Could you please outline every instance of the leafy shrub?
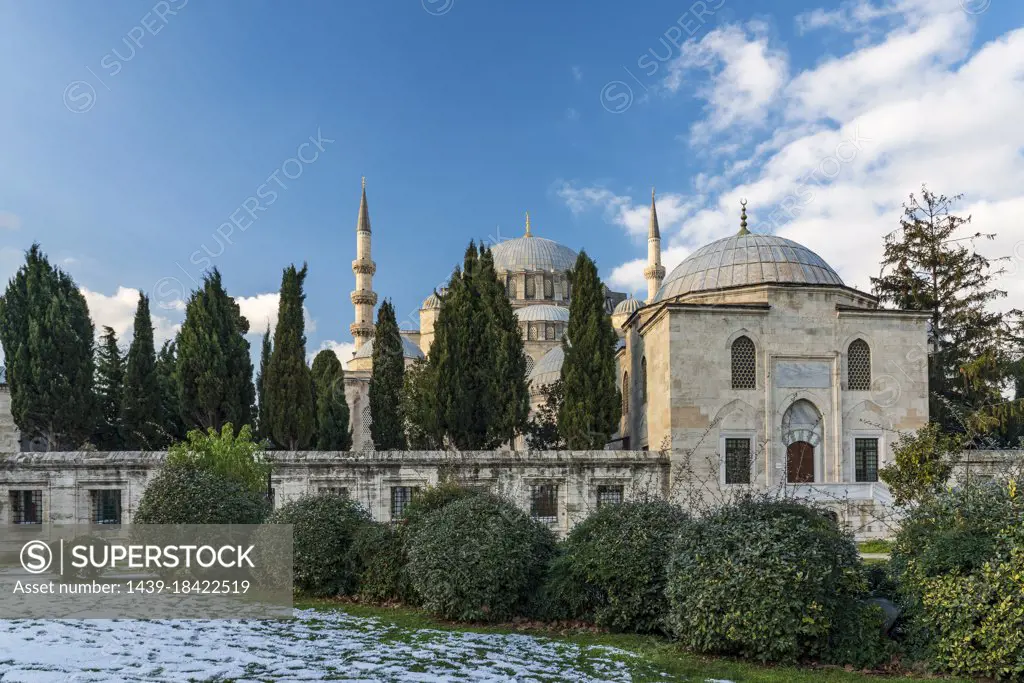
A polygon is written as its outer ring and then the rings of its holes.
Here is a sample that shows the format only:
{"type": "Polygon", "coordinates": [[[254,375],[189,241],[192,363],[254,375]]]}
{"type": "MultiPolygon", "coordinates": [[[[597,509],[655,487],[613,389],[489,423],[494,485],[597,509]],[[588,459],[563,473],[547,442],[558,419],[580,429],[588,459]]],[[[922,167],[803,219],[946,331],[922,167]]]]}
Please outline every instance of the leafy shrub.
{"type": "Polygon", "coordinates": [[[407,530],[402,526],[374,523],[362,527],[355,536],[353,548],[359,562],[363,568],[359,581],[359,597],[374,602],[385,602],[390,601],[413,602],[415,595],[406,569],[407,559],[406,550],[407,530]]]}
{"type": "Polygon", "coordinates": [[[272,523],[293,525],[293,561],[294,585],[299,590],[315,596],[352,595],[357,588],[360,571],[359,561],[353,549],[353,541],[360,529],[370,523],[370,514],[357,503],[338,495],[324,492],[303,497],[286,504],[274,512],[268,521],[272,523]]]}
{"type": "Polygon", "coordinates": [[[269,505],[264,496],[238,481],[188,461],[167,464],[153,479],[145,489],[133,519],[136,524],[261,524],[269,513],[269,505]]]}
{"type": "Polygon", "coordinates": [[[665,593],[667,552],[689,519],[681,508],[662,500],[647,500],[605,506],[574,527],[563,545],[563,551],[555,560],[549,578],[561,585],[549,591],[551,598],[560,599],[571,616],[590,617],[599,625],[619,630],[646,632],[662,629],[668,605],[665,593]]]}
{"type": "Polygon", "coordinates": [[[841,531],[836,523],[819,510],[792,502],[757,499],[747,499],[722,507],[692,524],[690,531],[680,536],[668,570],[669,622],[679,640],[696,651],[737,655],[764,661],[791,661],[823,654],[841,611],[864,594],[867,586],[853,539],[841,531]]]}
{"type": "Polygon", "coordinates": [[[548,528],[532,519],[512,503],[489,495],[477,494],[450,503],[430,514],[410,538],[408,571],[414,588],[428,611],[447,619],[475,621],[498,621],[507,619],[525,610],[531,595],[536,592],[555,547],[554,536],[548,528]]]}
{"type": "Polygon", "coordinates": [[[173,444],[169,449],[167,457],[167,464],[172,465],[189,463],[238,481],[255,491],[265,491],[267,487],[267,479],[269,468],[263,457],[263,446],[254,440],[250,426],[245,424],[236,436],[232,423],[226,423],[220,433],[211,428],[205,433],[197,429],[189,432],[185,441],[173,444]]]}
{"type": "Polygon", "coordinates": [[[893,448],[895,461],[878,471],[880,479],[886,483],[898,504],[921,501],[942,491],[953,471],[953,463],[958,459],[963,447],[963,436],[946,433],[939,424],[932,422],[916,432],[902,434],[893,448]]]}
{"type": "Polygon", "coordinates": [[[476,495],[480,495],[479,491],[465,487],[453,481],[445,481],[434,486],[428,487],[418,492],[405,508],[402,519],[403,523],[412,530],[420,526],[428,515],[456,501],[476,495]]]}
{"type": "Polygon", "coordinates": [[[827,662],[842,665],[851,665],[858,668],[875,668],[891,660],[895,650],[894,644],[885,636],[886,615],[878,605],[851,599],[845,607],[838,612],[836,624],[832,631],[826,652],[823,657],[827,662]]]}

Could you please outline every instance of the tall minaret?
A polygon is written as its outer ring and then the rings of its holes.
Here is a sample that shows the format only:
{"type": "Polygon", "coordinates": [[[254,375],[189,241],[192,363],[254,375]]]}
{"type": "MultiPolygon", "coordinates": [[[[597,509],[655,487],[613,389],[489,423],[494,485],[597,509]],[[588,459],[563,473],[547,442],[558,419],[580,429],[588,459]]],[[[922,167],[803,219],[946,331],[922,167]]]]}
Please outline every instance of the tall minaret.
{"type": "Polygon", "coordinates": [[[377,268],[371,257],[371,229],[366,194],[366,181],[364,176],[362,182],[362,192],[357,221],[357,258],[352,263],[352,269],[355,276],[356,289],[350,293],[355,312],[355,320],[349,328],[358,349],[374,337],[374,307],[377,301],[377,295],[372,289],[372,278],[377,268]]]}
{"type": "Polygon", "coordinates": [[[647,304],[652,303],[661,286],[666,273],[666,269],[661,262],[660,232],[655,203],[655,191],[652,186],[652,195],[650,213],[650,219],[648,239],[648,265],[644,270],[644,274],[648,287],[647,304]]]}

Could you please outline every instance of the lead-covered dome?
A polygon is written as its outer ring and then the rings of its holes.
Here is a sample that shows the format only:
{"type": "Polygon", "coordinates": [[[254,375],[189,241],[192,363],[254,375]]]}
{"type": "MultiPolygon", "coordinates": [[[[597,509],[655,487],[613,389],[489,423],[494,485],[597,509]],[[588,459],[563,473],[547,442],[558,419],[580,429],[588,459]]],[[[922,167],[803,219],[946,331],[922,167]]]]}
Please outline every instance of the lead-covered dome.
{"type": "MultiPolygon", "coordinates": [[[[401,337],[403,348],[403,357],[407,359],[421,359],[425,357],[421,349],[414,343],[404,336],[401,337]]],[[[362,347],[353,355],[353,359],[372,358],[373,350],[373,339],[364,343],[362,347]]]]}
{"type": "Polygon", "coordinates": [[[500,272],[541,270],[546,271],[569,271],[574,267],[578,254],[573,250],[549,239],[532,236],[525,236],[500,242],[491,247],[496,271],[500,272]]]}
{"type": "Polygon", "coordinates": [[[514,314],[520,322],[563,322],[568,323],[569,319],[569,309],[565,307],[545,304],[537,304],[514,309],[514,314]]]}
{"type": "Polygon", "coordinates": [[[640,309],[643,305],[639,300],[630,296],[616,305],[613,312],[614,315],[625,314],[630,315],[640,309]]]}
{"type": "Polygon", "coordinates": [[[550,350],[540,359],[529,373],[528,377],[528,381],[531,386],[536,389],[543,385],[550,384],[560,379],[562,366],[564,361],[564,352],[560,344],[550,350]]]}
{"type": "Polygon", "coordinates": [[[710,243],[699,249],[684,260],[672,271],[655,297],[656,302],[673,298],[689,293],[733,287],[775,283],[844,286],[841,278],[822,258],[809,249],[791,240],[774,235],[742,233],[710,243]]]}

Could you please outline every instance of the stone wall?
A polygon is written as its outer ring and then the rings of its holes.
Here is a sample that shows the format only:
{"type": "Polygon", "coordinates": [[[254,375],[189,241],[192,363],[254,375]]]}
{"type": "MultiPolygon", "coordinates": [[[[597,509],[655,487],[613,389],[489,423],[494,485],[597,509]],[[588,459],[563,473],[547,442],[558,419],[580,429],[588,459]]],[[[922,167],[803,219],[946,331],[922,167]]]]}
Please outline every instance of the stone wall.
{"type": "Polygon", "coordinates": [[[14,422],[10,406],[11,397],[8,385],[2,385],[0,388],[0,453],[10,453],[20,451],[20,433],[14,422]]]}

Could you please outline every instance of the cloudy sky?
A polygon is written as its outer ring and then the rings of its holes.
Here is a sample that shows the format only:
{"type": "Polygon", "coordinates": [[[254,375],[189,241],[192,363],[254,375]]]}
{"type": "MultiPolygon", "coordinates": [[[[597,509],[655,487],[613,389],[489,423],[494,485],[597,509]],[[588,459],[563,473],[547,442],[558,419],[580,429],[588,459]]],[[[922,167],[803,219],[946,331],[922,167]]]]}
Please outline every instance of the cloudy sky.
{"type": "Polygon", "coordinates": [[[1000,285],[1011,294],[1003,305],[1024,307],[1024,3],[1008,0],[784,0],[768,3],[745,0],[555,3],[540,1],[405,0],[394,3],[132,1],[105,4],[8,0],[0,5],[0,276],[8,280],[34,240],[82,286],[97,326],[110,325],[127,339],[138,291],[152,295],[158,338],[171,337],[183,317],[183,301],[209,267],[218,267],[256,333],[274,322],[281,268],[306,261],[309,351],[329,346],[348,356],[355,222],[361,176],[366,174],[374,234],[375,290],[394,300],[402,327],[416,327],[419,302],[446,278],[470,239],[497,241],[522,234],[523,213],[529,209],[535,233],[590,252],[613,288],[641,293],[650,187],[656,186],[668,270],[696,248],[737,230],[740,198],[747,198],[751,228],[801,241],[831,263],[846,283],[866,290],[878,267],[883,235],[897,227],[901,203],[924,184],[937,193],[965,195],[958,206],[978,230],[999,235],[978,247],[989,256],[1010,256],[1000,285]]]}

